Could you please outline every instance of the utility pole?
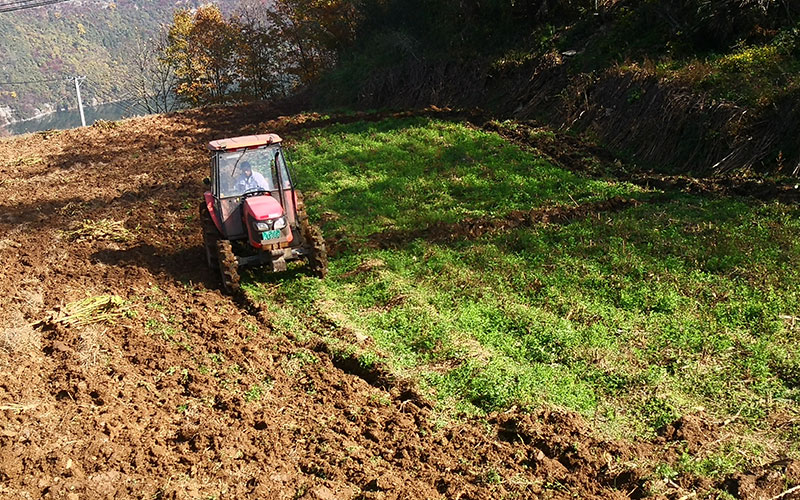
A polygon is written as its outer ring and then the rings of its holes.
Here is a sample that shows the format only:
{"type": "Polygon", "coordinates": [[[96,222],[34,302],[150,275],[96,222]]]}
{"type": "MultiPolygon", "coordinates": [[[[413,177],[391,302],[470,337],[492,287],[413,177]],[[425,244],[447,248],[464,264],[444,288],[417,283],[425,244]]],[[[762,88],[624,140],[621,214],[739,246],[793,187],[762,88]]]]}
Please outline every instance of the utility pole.
{"type": "Polygon", "coordinates": [[[74,76],[73,78],[74,80],[77,98],[78,105],[81,119],[82,126],[85,127],[86,123],[80,90],[79,81],[84,80],[86,76],[74,76]]]}

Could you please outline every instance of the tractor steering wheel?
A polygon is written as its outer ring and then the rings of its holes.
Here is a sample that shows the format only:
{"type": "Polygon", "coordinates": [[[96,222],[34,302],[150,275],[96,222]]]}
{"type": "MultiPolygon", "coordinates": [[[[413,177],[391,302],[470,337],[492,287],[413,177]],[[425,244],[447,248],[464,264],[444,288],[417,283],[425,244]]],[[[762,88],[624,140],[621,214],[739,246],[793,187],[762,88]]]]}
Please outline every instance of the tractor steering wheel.
{"type": "Polygon", "coordinates": [[[242,194],[242,198],[244,199],[255,196],[264,195],[262,194],[271,195],[270,191],[261,189],[257,189],[259,190],[252,190],[242,194]]]}

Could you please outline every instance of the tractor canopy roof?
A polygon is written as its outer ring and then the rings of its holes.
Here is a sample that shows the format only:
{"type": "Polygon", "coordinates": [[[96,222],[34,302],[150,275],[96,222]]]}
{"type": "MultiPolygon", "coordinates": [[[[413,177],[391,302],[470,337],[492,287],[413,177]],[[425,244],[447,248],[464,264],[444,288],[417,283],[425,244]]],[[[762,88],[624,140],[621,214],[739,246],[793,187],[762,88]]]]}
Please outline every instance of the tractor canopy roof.
{"type": "Polygon", "coordinates": [[[209,142],[208,149],[212,151],[216,151],[235,150],[241,148],[248,148],[271,144],[276,144],[282,142],[281,137],[276,134],[261,134],[257,135],[253,135],[230,138],[216,140],[209,142]]]}

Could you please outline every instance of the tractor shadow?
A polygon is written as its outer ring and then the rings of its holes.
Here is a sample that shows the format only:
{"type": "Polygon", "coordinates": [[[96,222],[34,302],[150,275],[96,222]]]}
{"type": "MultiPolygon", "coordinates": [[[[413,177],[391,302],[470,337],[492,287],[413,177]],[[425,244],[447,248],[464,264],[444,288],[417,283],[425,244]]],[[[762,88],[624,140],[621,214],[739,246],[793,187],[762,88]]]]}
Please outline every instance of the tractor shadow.
{"type": "Polygon", "coordinates": [[[315,277],[308,268],[306,262],[299,262],[295,263],[290,263],[288,269],[282,272],[272,272],[259,267],[252,267],[239,270],[242,277],[242,284],[252,284],[256,283],[262,286],[278,286],[284,283],[296,281],[305,277],[311,278],[315,277]]]}
{"type": "Polygon", "coordinates": [[[222,289],[217,273],[207,267],[202,245],[187,247],[175,252],[165,252],[147,243],[142,243],[129,248],[117,250],[100,250],[93,253],[91,259],[109,265],[121,268],[132,267],[138,267],[148,270],[153,276],[164,276],[187,285],[201,285],[208,289],[222,289]]]}
{"type": "MultiPolygon", "coordinates": [[[[91,260],[120,268],[137,267],[145,269],[155,276],[162,276],[187,285],[202,285],[205,289],[223,291],[218,271],[209,269],[206,262],[202,245],[187,247],[175,252],[166,252],[148,243],[141,243],[132,247],[118,250],[100,250],[91,254],[91,260]]],[[[257,267],[239,268],[243,284],[259,284],[268,287],[313,276],[304,263],[292,264],[286,272],[274,273],[257,267]]]]}

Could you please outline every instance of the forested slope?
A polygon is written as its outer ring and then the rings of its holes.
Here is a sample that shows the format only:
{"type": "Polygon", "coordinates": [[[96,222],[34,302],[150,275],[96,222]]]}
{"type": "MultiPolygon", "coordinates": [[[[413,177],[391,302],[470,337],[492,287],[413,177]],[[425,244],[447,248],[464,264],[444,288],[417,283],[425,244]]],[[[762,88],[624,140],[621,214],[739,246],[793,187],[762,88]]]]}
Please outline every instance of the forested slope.
{"type": "MultiPolygon", "coordinates": [[[[122,0],[115,2],[108,0],[89,0],[80,2],[66,2],[51,6],[4,13],[0,13],[0,124],[60,108],[76,106],[74,84],[64,78],[74,75],[86,75],[83,94],[86,103],[103,102],[126,97],[131,91],[128,84],[138,43],[155,35],[162,25],[169,22],[176,7],[193,7],[200,3],[193,0],[148,0],[144,1],[122,0]],[[9,82],[31,82],[10,84],[9,82]]],[[[218,0],[218,4],[225,6],[235,2],[229,0],[218,0]]]]}

